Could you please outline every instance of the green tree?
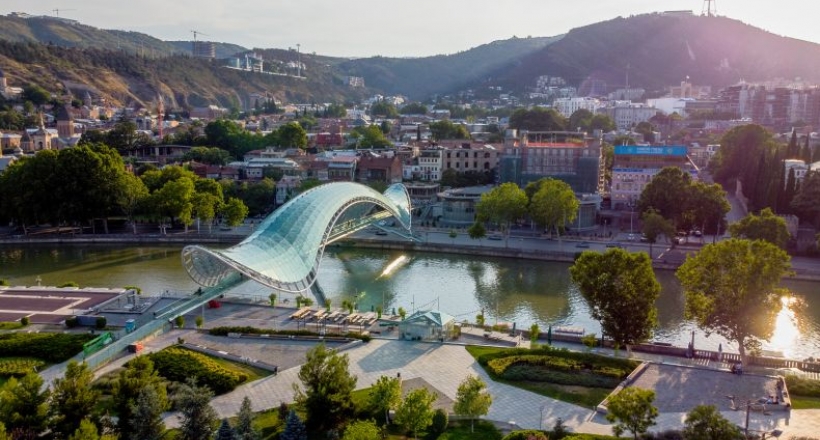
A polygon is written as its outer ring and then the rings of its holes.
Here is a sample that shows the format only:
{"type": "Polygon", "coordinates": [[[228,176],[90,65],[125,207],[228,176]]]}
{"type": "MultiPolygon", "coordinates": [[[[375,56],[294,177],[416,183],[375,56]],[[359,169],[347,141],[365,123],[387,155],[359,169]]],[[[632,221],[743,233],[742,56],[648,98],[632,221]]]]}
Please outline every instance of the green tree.
{"type": "Polygon", "coordinates": [[[83,419],[91,417],[100,395],[99,391],[90,385],[94,378],[86,363],[81,364],[71,359],[67,365],[64,376],[54,380],[50,403],[50,408],[52,415],[51,425],[52,431],[59,437],[67,437],[80,428],[80,423],[83,419]]]}
{"type": "Polygon", "coordinates": [[[344,118],[347,114],[347,110],[345,106],[341,104],[332,103],[326,107],[325,111],[326,117],[333,118],[344,118]]]}
{"type": "Polygon", "coordinates": [[[656,407],[652,405],[655,398],[655,391],[632,387],[626,387],[610,399],[607,407],[608,411],[606,418],[612,423],[617,422],[613,427],[613,431],[618,437],[627,430],[632,433],[635,440],[639,439],[639,436],[647,431],[649,427],[655,425],[655,420],[658,415],[658,411],[656,407]]]}
{"type": "Polygon", "coordinates": [[[440,408],[439,408],[434,411],[432,422],[429,431],[432,435],[437,437],[444,433],[447,429],[449,422],[448,412],[440,408]]]}
{"type": "Polygon", "coordinates": [[[526,193],[533,184],[535,190],[529,201],[529,213],[533,220],[540,226],[552,232],[554,230],[560,238],[560,231],[568,224],[572,223],[577,216],[580,204],[571,188],[567,183],[555,179],[545,178],[527,185],[526,193]]]}
{"type": "Polygon", "coordinates": [[[236,440],[236,433],[230,424],[227,418],[223,418],[223,419],[217,431],[215,436],[215,440],[236,440]]]}
{"type": "Polygon", "coordinates": [[[386,101],[381,100],[376,102],[371,105],[370,110],[370,114],[375,117],[394,118],[398,117],[398,112],[393,104],[386,101]]]}
{"type": "Polygon", "coordinates": [[[243,399],[237,418],[235,429],[238,440],[259,440],[259,433],[253,426],[253,422],[254,414],[252,410],[251,400],[247,395],[243,399]]]}
{"type": "Polygon", "coordinates": [[[649,254],[650,258],[654,258],[653,253],[653,245],[656,243],[659,236],[663,235],[668,239],[675,236],[675,228],[670,221],[665,219],[652,208],[649,209],[649,210],[643,213],[642,218],[643,224],[642,233],[646,236],[647,240],[650,244],[650,250],[649,254]]]}
{"type": "Polygon", "coordinates": [[[407,104],[400,109],[400,113],[403,115],[425,115],[428,111],[427,107],[423,104],[415,102],[412,102],[407,104]]]}
{"type": "MultiPolygon", "coordinates": [[[[163,437],[165,430],[165,426],[162,415],[167,406],[167,399],[164,394],[164,386],[162,394],[158,393],[156,387],[150,384],[146,384],[140,391],[136,399],[129,407],[128,429],[124,430],[121,427],[121,437],[131,440],[158,440],[163,437]]],[[[118,425],[123,426],[122,421],[118,419],[118,425]]]]}
{"type": "Polygon", "coordinates": [[[715,227],[714,232],[715,238],[720,232],[721,226],[725,221],[725,215],[730,211],[731,206],[726,197],[726,193],[719,184],[708,184],[699,181],[692,183],[688,197],[689,203],[688,210],[689,216],[693,224],[700,226],[700,230],[704,233],[713,226],[715,227]]]}
{"type": "Polygon", "coordinates": [[[595,114],[591,120],[589,126],[588,131],[600,130],[604,133],[608,133],[613,131],[617,128],[614,122],[608,115],[602,114],[595,114]]]}
{"type": "Polygon", "coordinates": [[[574,131],[579,129],[582,131],[589,131],[592,119],[595,116],[592,112],[586,109],[579,109],[571,114],[568,120],[568,130],[574,131]]]}
{"type": "Polygon", "coordinates": [[[174,320],[174,322],[177,328],[184,328],[185,323],[185,319],[184,315],[178,315],[174,320]]]}
{"type": "Polygon", "coordinates": [[[241,225],[244,220],[247,216],[249,211],[248,207],[238,198],[229,198],[222,209],[222,213],[224,214],[227,224],[234,227],[241,225]]]}
{"type": "Polygon", "coordinates": [[[709,405],[698,405],[687,414],[683,431],[683,435],[686,440],[741,440],[746,438],[740,428],[722,416],[715,406],[709,405]]]}
{"type": "Polygon", "coordinates": [[[820,203],[816,202],[820,199],[820,171],[812,171],[805,176],[799,190],[792,201],[791,206],[796,215],[804,222],[812,224],[816,227],[820,229],[820,203]]]}
{"type": "MultiPolygon", "coordinates": [[[[154,364],[148,356],[138,356],[126,364],[126,368],[120,372],[112,387],[112,398],[115,410],[118,416],[117,428],[122,433],[128,432],[136,424],[131,420],[134,416],[133,410],[139,399],[145,392],[145,388],[151,388],[153,393],[152,397],[158,401],[159,410],[160,414],[168,408],[168,402],[167,393],[164,381],[154,368],[154,364]]],[[[150,420],[140,421],[140,423],[151,424],[150,420]]]]}
{"type": "Polygon", "coordinates": [[[137,233],[136,226],[136,215],[139,209],[149,197],[149,192],[143,181],[138,177],[133,174],[127,172],[122,174],[121,181],[119,186],[120,190],[116,195],[117,199],[117,204],[125,215],[132,228],[133,235],[137,233]]]}
{"type": "Polygon", "coordinates": [[[522,218],[526,212],[527,206],[527,197],[525,192],[518,187],[515,183],[510,182],[501,184],[501,185],[483,194],[476,206],[476,216],[478,221],[489,221],[499,226],[505,237],[505,246],[511,225],[516,221],[522,218]]]}
{"type": "Polygon", "coordinates": [[[294,410],[290,410],[286,420],[284,429],[278,438],[281,440],[308,440],[307,431],[305,425],[294,410]]]}
{"type": "Polygon", "coordinates": [[[198,147],[193,147],[183,155],[182,159],[184,162],[193,161],[210,165],[226,165],[230,157],[230,153],[227,151],[217,147],[204,147],[200,146],[198,147]]]}
{"type": "Polygon", "coordinates": [[[673,222],[677,228],[684,224],[684,215],[689,205],[689,198],[691,178],[688,173],[676,167],[666,167],[653,177],[651,181],[645,186],[638,203],[638,212],[646,212],[651,208],[655,209],[661,216],[673,222]]]}
{"type": "Polygon", "coordinates": [[[654,125],[646,121],[644,121],[637,124],[633,131],[642,135],[644,142],[649,142],[647,143],[653,144],[656,142],[655,133],[657,129],[654,125]]]}
{"type": "Polygon", "coordinates": [[[99,432],[97,427],[92,421],[87,418],[85,418],[80,421],[78,426],[76,430],[69,436],[68,435],[68,440],[99,440],[99,432]]]}
{"type": "Polygon", "coordinates": [[[531,347],[535,347],[537,343],[540,333],[540,328],[538,324],[537,323],[533,323],[530,328],[530,337],[531,347]]]}
{"type": "MultiPolygon", "coordinates": [[[[161,218],[179,219],[186,227],[192,224],[194,207],[193,200],[195,192],[194,187],[194,181],[186,176],[177,180],[169,181],[163,185],[161,189],[153,193],[150,198],[150,203],[154,208],[154,212],[161,218]]],[[[162,232],[165,233],[165,223],[162,232]]]]}
{"type": "Polygon", "coordinates": [[[401,382],[397,377],[391,378],[382,375],[370,389],[369,394],[369,403],[373,412],[384,413],[385,419],[385,424],[389,424],[389,411],[397,406],[401,400],[401,382]]]}
{"type": "Polygon", "coordinates": [[[689,257],[676,273],[686,295],[685,316],[689,319],[694,319],[707,335],[713,332],[738,343],[740,356],[745,360],[746,350],[760,346],[757,338],[768,339],[773,332],[775,318],[781,307],[781,292],[776,288],[781,279],[790,269],[790,257],[782,250],[769,242],[731,239],[704,246],[694,257],[689,257]]]}
{"type": "Polygon", "coordinates": [[[342,440],[381,440],[382,438],[379,428],[376,425],[372,420],[357,420],[347,426],[342,437],[342,440]]]}
{"type": "Polygon", "coordinates": [[[213,397],[213,392],[206,386],[197,386],[194,379],[190,379],[184,384],[180,385],[174,397],[175,405],[179,412],[180,425],[178,439],[183,440],[199,440],[211,438],[216,431],[216,425],[218,420],[216,412],[210,405],[210,401],[213,397]]]}
{"type": "Polygon", "coordinates": [[[602,331],[620,345],[628,346],[648,339],[657,325],[657,312],[655,302],[660,292],[660,286],[652,269],[651,261],[646,253],[631,253],[615,247],[602,254],[589,251],[583,252],[570,269],[571,278],[591,307],[591,316],[601,323],[602,331]]]}
{"type": "Polygon", "coordinates": [[[277,129],[277,137],[279,146],[289,148],[297,148],[304,149],[307,147],[308,141],[307,133],[300,123],[292,122],[282,126],[277,129]]]}
{"type": "Polygon", "coordinates": [[[471,239],[480,239],[486,237],[486,229],[482,222],[476,221],[468,229],[468,234],[471,239]]]}
{"type": "Polygon", "coordinates": [[[0,388],[0,418],[10,433],[14,433],[19,438],[37,438],[39,434],[45,430],[49,416],[49,390],[43,390],[43,380],[37,373],[31,372],[19,379],[12,377],[0,388]]]}
{"type": "Polygon", "coordinates": [[[534,107],[532,110],[522,109],[517,110],[510,116],[509,123],[510,128],[533,131],[562,131],[567,129],[567,121],[562,115],[553,109],[548,109],[541,107],[534,107]]]}
{"type": "Polygon", "coordinates": [[[51,101],[51,94],[47,91],[38,85],[34,84],[29,84],[31,85],[24,86],[21,96],[22,100],[31,102],[36,106],[41,106],[51,101]]]}
{"type": "Polygon", "coordinates": [[[385,137],[385,133],[376,125],[371,125],[364,127],[358,127],[353,130],[351,134],[359,135],[357,143],[358,148],[382,148],[390,146],[391,142],[385,137]]]}
{"type": "Polygon", "coordinates": [[[12,434],[7,433],[5,426],[1,421],[0,423],[0,440],[14,440],[11,435],[12,434]]]}
{"type": "Polygon", "coordinates": [[[790,235],[785,221],[782,217],[775,215],[773,211],[769,208],[765,208],[757,215],[750,213],[738,222],[731,224],[729,228],[729,232],[733,238],[743,238],[751,240],[764,240],[781,248],[785,249],[787,243],[790,235]]]}
{"type": "Polygon", "coordinates": [[[432,422],[433,413],[434,413],[432,406],[436,399],[436,395],[431,393],[425,388],[419,388],[409,392],[396,410],[395,422],[404,429],[413,433],[414,439],[418,438],[418,431],[426,429],[432,422]]]}
{"type": "Polygon", "coordinates": [[[454,139],[470,139],[470,135],[464,125],[454,123],[448,120],[442,120],[436,122],[430,123],[429,126],[433,139],[437,140],[454,139]]]}
{"type": "Polygon", "coordinates": [[[353,414],[354,406],[351,393],[355,388],[357,378],[349,373],[348,366],[349,362],[346,354],[338,354],[327,349],[324,344],[320,344],[307,352],[306,360],[300,369],[298,375],[303,387],[293,384],[296,402],[306,413],[306,424],[312,431],[321,432],[336,428],[353,414]]]}
{"type": "Polygon", "coordinates": [[[459,385],[453,409],[456,415],[470,417],[471,425],[471,433],[474,432],[474,422],[476,418],[487,414],[492,403],[492,398],[486,389],[486,385],[479,377],[471,375],[464,379],[459,385]]]}

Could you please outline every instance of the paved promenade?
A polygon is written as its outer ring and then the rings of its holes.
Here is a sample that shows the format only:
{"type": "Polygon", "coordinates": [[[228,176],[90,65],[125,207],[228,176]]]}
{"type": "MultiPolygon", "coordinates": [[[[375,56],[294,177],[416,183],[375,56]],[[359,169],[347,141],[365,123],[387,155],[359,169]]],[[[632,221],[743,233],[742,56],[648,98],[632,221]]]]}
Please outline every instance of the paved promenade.
{"type": "MultiPolygon", "coordinates": [[[[477,375],[485,381],[493,398],[493,404],[486,418],[498,422],[511,423],[522,428],[551,428],[557,418],[561,418],[572,431],[611,435],[611,426],[604,417],[590,409],[559,401],[491,380],[463,346],[377,339],[344,351],[350,359],[350,372],[358,377],[357,389],[369,387],[382,375],[393,377],[399,372],[404,380],[422,379],[451,399],[455,399],[458,384],[469,375],[477,375]]],[[[252,400],[254,411],[276,407],[281,403],[293,401],[293,383],[298,384],[298,365],[283,370],[276,376],[271,376],[239,387],[232,392],[215,398],[211,403],[221,418],[236,415],[244,396],[252,400]]],[[[750,414],[750,430],[770,431],[776,428],[783,430],[785,437],[798,436],[816,437],[820,429],[820,410],[796,410],[766,414],[754,412],[750,414]]],[[[673,406],[663,409],[653,430],[681,429],[686,413],[673,406]]],[[[146,349],[152,351],[174,343],[180,336],[191,342],[197,342],[201,336],[192,331],[175,331],[146,343],[146,349]]],[[[669,399],[679,385],[668,375],[655,381],[656,392],[664,399],[669,399]]],[[[718,407],[727,419],[742,426],[745,420],[745,412],[730,410],[728,401],[718,407]]],[[[175,415],[169,413],[165,422],[170,426],[176,426],[178,422],[175,415]]],[[[269,353],[277,353],[277,341],[265,341],[271,345],[269,353]]],[[[289,359],[305,355],[289,350],[289,359]]],[[[245,341],[232,341],[231,345],[238,349],[245,341]]],[[[278,359],[261,359],[275,363],[278,359]]]]}

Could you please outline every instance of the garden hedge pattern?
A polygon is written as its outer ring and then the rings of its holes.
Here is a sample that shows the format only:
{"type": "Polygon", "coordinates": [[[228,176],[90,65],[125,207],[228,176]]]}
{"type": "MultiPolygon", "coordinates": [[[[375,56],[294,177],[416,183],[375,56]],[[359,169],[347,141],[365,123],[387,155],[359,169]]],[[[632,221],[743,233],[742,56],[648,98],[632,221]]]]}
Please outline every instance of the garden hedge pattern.
{"type": "Polygon", "coordinates": [[[207,386],[217,395],[232,391],[240,384],[248,380],[248,375],[244,373],[227,369],[206,355],[178,347],[172,347],[149,355],[154,364],[155,368],[162,377],[175,382],[184,382],[189,378],[195,378],[198,384],[207,386]]]}
{"type": "Polygon", "coordinates": [[[96,335],[84,334],[40,333],[10,333],[8,334],[0,334],[0,357],[27,357],[39,359],[49,363],[59,363],[67,360],[78,353],[82,352],[83,344],[93,339],[96,335]]]}

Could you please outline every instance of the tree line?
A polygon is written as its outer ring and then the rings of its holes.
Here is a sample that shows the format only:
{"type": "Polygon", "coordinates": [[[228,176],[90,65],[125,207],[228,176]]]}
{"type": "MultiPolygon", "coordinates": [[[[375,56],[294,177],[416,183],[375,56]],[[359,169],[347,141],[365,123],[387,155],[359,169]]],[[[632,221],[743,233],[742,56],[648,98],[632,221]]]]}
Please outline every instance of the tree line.
{"type": "Polygon", "coordinates": [[[124,217],[133,227],[135,233],[137,219],[149,219],[160,223],[164,233],[168,226],[178,222],[187,229],[197,219],[209,227],[213,219],[221,215],[229,225],[239,225],[249,213],[249,207],[239,196],[249,201],[257,212],[265,212],[272,204],[274,186],[272,181],[238,185],[231,181],[218,182],[212,179],[199,178],[191,171],[179,166],[169,166],[160,170],[149,167],[143,169],[139,176],[127,170],[122,158],[115,150],[103,144],[91,144],[60,150],[44,150],[31,157],[24,157],[10,165],[0,177],[0,211],[6,220],[12,221],[26,232],[30,226],[39,224],[90,226],[95,233],[99,221],[107,234],[109,217],[124,217]]]}

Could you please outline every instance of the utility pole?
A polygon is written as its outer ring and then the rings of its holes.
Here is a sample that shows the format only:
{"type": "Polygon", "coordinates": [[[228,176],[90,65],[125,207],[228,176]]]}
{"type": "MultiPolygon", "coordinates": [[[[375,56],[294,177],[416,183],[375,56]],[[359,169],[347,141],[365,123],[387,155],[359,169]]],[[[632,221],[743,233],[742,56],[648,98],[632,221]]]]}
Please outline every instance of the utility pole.
{"type": "Polygon", "coordinates": [[[297,50],[297,76],[301,77],[301,63],[300,48],[300,44],[298,43],[296,44],[297,50]]]}

